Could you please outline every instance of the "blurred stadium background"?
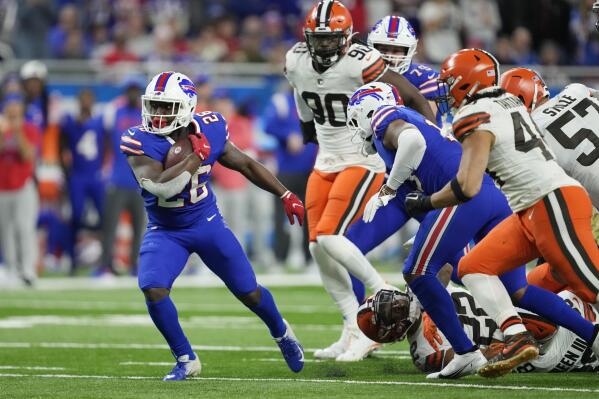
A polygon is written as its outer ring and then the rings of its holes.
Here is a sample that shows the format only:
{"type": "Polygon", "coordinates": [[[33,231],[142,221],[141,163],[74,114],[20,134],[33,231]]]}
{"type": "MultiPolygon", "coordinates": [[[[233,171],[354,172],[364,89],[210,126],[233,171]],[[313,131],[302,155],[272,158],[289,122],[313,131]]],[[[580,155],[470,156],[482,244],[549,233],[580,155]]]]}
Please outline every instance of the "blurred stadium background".
{"type": "MultiPolygon", "coordinates": [[[[303,18],[313,0],[0,0],[0,98],[25,102],[25,120],[34,126],[40,139],[35,142],[34,173],[20,177],[24,181],[30,178],[39,194],[39,206],[29,206],[31,219],[36,218],[37,232],[24,240],[28,247],[39,247],[34,270],[29,272],[6,262],[0,269],[0,283],[9,287],[35,284],[38,276],[135,274],[137,245],[144,223],[140,205],[131,194],[134,187],[118,148],[118,138],[123,129],[141,122],[138,99],[149,77],[163,70],[178,70],[193,78],[199,89],[199,110],[213,109],[226,116],[235,144],[256,157],[288,183],[306,180],[317,149],[303,146],[294,108],[282,70],[286,51],[301,38],[303,18]],[[96,121],[89,139],[69,146],[68,133],[78,119],[96,121]],[[99,157],[97,170],[78,171],[73,150],[85,158],[99,157]],[[72,191],[77,183],[88,188],[72,191]]],[[[528,65],[540,70],[554,94],[570,82],[580,82],[599,89],[599,35],[595,30],[596,15],[591,14],[592,0],[345,0],[354,17],[354,31],[364,35],[379,18],[394,13],[408,18],[420,37],[416,61],[438,65],[447,55],[463,47],[482,47],[494,53],[503,65],[528,65]]],[[[248,184],[240,175],[223,169],[214,172],[214,187],[227,222],[242,241],[259,271],[267,272],[314,271],[299,229],[289,230],[275,199],[248,184]]],[[[372,255],[375,260],[388,264],[388,271],[400,271],[400,243],[410,237],[410,227],[372,255]]],[[[14,189],[7,182],[17,166],[4,159],[0,171],[0,199],[14,189]]],[[[187,273],[203,273],[198,259],[191,261],[187,273]]],[[[11,252],[16,244],[4,238],[0,253],[11,252]]],[[[0,159],[6,141],[0,133],[0,159]]]]}

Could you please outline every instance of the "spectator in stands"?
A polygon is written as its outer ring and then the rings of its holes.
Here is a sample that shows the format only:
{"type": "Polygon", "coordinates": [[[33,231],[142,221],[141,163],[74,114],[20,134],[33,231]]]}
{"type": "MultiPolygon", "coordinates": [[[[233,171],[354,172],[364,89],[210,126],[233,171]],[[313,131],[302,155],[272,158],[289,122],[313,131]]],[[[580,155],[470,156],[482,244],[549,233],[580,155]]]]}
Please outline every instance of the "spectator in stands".
{"type": "Polygon", "coordinates": [[[513,50],[512,54],[512,58],[515,64],[520,65],[529,65],[538,63],[538,58],[532,47],[532,39],[530,31],[526,27],[520,26],[513,31],[511,37],[511,42],[513,50]]]}
{"type": "Polygon", "coordinates": [[[50,0],[25,0],[23,1],[12,1],[3,3],[9,3],[9,7],[16,7],[16,22],[14,31],[12,35],[15,53],[18,58],[23,59],[48,58],[50,53],[47,43],[48,32],[55,20],[54,1],[50,0]]]}
{"type": "Polygon", "coordinates": [[[576,43],[576,48],[575,55],[577,64],[586,65],[599,65],[599,35],[596,34],[595,25],[597,18],[596,14],[591,11],[595,0],[585,0],[580,2],[579,7],[573,7],[570,18],[570,29],[576,43]]]}
{"type": "Polygon", "coordinates": [[[32,60],[24,63],[20,70],[20,77],[22,82],[26,105],[26,119],[37,126],[43,135],[48,123],[49,97],[46,85],[47,74],[48,74],[46,65],[40,61],[36,60],[32,60]]]}
{"type": "Polygon", "coordinates": [[[61,9],[59,13],[58,24],[51,29],[48,36],[48,43],[50,50],[50,55],[55,58],[62,58],[64,55],[65,45],[66,45],[70,36],[72,41],[72,34],[76,34],[76,32],[80,31],[81,27],[80,15],[78,7],[74,4],[66,4],[61,9]]]}
{"type": "Polygon", "coordinates": [[[239,62],[265,62],[266,58],[262,52],[262,46],[263,32],[262,20],[256,16],[248,16],[243,22],[240,37],[240,45],[233,58],[234,61],[239,62]]]}
{"type": "MultiPolygon", "coordinates": [[[[243,246],[247,251],[248,209],[248,181],[239,173],[215,163],[212,170],[212,175],[214,179],[214,188],[217,193],[218,204],[228,225],[243,246]]],[[[233,102],[226,91],[220,89],[215,92],[212,102],[214,111],[221,113],[227,122],[230,141],[243,151],[251,154],[255,153],[253,127],[250,119],[239,114],[233,102]]]]}
{"type": "Polygon", "coordinates": [[[465,33],[466,39],[465,47],[483,48],[494,52],[497,33],[501,27],[501,21],[497,4],[495,0],[460,0],[460,5],[465,33]]]}
{"type": "Polygon", "coordinates": [[[78,235],[84,225],[84,213],[86,200],[92,200],[100,221],[102,221],[104,197],[104,184],[101,173],[102,164],[104,157],[104,131],[102,118],[93,114],[95,99],[94,93],[89,89],[83,89],[79,92],[78,99],[79,109],[77,115],[66,115],[60,126],[61,159],[63,168],[67,181],[71,211],[71,236],[69,254],[71,258],[71,275],[75,275],[78,264],[76,250],[78,235]]]}
{"type": "Polygon", "coordinates": [[[541,65],[543,65],[543,77],[547,85],[552,89],[557,92],[570,83],[567,75],[563,72],[559,66],[564,61],[559,46],[553,41],[547,40],[542,43],[539,54],[539,60],[541,65]]]}
{"type": "Polygon", "coordinates": [[[21,279],[25,285],[32,286],[37,276],[35,267],[38,256],[38,249],[36,227],[39,206],[37,193],[34,181],[34,166],[37,149],[40,143],[41,136],[38,128],[25,120],[25,105],[23,97],[14,93],[6,96],[2,104],[2,112],[0,117],[0,249],[10,274],[21,279]]]}
{"type": "Polygon", "coordinates": [[[506,65],[514,64],[513,53],[513,49],[509,37],[505,36],[499,36],[497,39],[495,48],[494,55],[500,64],[508,64],[506,65]]]}
{"type": "Polygon", "coordinates": [[[210,76],[207,74],[201,73],[193,80],[196,86],[196,90],[198,99],[196,107],[196,112],[211,111],[212,109],[212,101],[214,90],[211,80],[210,76]]]}
{"type": "Polygon", "coordinates": [[[207,25],[197,36],[192,43],[192,49],[193,53],[200,61],[217,62],[224,59],[228,54],[228,47],[226,41],[218,36],[213,25],[207,25]]]}
{"type": "MultiPolygon", "coordinates": [[[[306,184],[314,163],[318,147],[312,143],[305,145],[299,126],[299,120],[292,91],[274,93],[263,117],[264,131],[276,138],[278,145],[276,150],[277,168],[277,178],[291,191],[297,194],[303,202],[305,196],[306,184]]],[[[274,229],[274,253],[278,262],[285,263],[289,255],[290,239],[290,233],[287,227],[288,222],[285,216],[279,199],[275,198],[274,205],[274,229]]],[[[306,223],[303,230],[303,241],[302,250],[306,266],[310,260],[308,228],[306,223]]]]}
{"type": "Polygon", "coordinates": [[[122,62],[134,62],[139,61],[139,57],[132,51],[128,45],[129,27],[124,25],[119,25],[115,27],[113,34],[113,43],[112,48],[109,49],[103,57],[103,61],[108,67],[122,62]]]}
{"type": "Polygon", "coordinates": [[[139,59],[146,59],[153,50],[153,44],[151,35],[148,33],[146,20],[142,12],[137,12],[128,14],[126,23],[129,48],[139,59]]]}
{"type": "Polygon", "coordinates": [[[129,127],[141,124],[141,96],[146,84],[145,76],[130,75],[121,83],[125,94],[118,99],[113,116],[110,121],[105,121],[106,131],[109,141],[108,145],[111,156],[111,170],[105,197],[105,209],[102,228],[102,245],[101,272],[107,271],[114,274],[118,274],[113,261],[117,230],[123,212],[127,212],[130,216],[132,231],[132,237],[129,256],[130,273],[136,275],[139,250],[146,223],[146,219],[143,199],[139,193],[139,186],[128,165],[126,158],[120,150],[120,136],[129,127]]]}
{"type": "Polygon", "coordinates": [[[457,51],[462,48],[461,41],[459,35],[462,24],[461,13],[459,8],[450,0],[428,0],[423,3],[418,15],[422,26],[422,30],[421,39],[423,43],[426,56],[430,62],[437,63],[441,63],[448,55],[457,51]]]}

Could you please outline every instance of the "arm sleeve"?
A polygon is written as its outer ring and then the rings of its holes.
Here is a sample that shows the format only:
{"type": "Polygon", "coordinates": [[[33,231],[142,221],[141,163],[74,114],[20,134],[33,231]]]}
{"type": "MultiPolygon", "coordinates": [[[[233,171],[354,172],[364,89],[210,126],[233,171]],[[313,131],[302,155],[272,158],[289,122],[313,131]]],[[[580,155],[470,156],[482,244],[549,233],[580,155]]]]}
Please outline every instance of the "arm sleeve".
{"type": "Polygon", "coordinates": [[[404,130],[398,137],[398,145],[393,166],[389,174],[387,186],[396,191],[410,175],[417,169],[421,162],[426,148],[426,142],[423,136],[417,129],[412,127],[404,130]]]}

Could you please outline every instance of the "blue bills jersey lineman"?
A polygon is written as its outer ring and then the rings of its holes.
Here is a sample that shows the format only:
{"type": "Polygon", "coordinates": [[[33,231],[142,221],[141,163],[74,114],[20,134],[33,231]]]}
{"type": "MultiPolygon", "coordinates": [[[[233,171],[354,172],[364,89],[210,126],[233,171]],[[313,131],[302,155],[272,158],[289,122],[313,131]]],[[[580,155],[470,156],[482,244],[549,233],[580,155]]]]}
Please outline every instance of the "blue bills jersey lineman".
{"type": "MultiPolygon", "coordinates": [[[[196,130],[206,136],[211,146],[210,156],[192,176],[191,180],[182,192],[169,199],[161,199],[146,190],[142,190],[150,225],[169,227],[182,227],[189,226],[200,220],[217,212],[216,199],[209,183],[212,167],[224,151],[225,144],[228,139],[228,131],[225,119],[218,112],[204,112],[193,116],[192,125],[196,130]]],[[[120,150],[126,155],[131,156],[144,155],[164,163],[167,154],[174,142],[172,138],[147,132],[141,125],[130,129],[121,136],[120,150]]]]}
{"type": "MultiPolygon", "coordinates": [[[[456,141],[441,135],[439,128],[415,111],[405,106],[383,106],[376,111],[372,118],[372,126],[374,133],[374,143],[378,153],[383,158],[388,172],[392,168],[395,158],[395,151],[387,149],[383,144],[384,136],[390,123],[396,120],[403,120],[415,126],[424,138],[426,142],[426,150],[418,168],[413,173],[412,178],[420,190],[429,195],[443,188],[450,180],[454,178],[458,169],[462,154],[460,144],[456,141]]],[[[483,184],[493,185],[492,179],[485,175],[483,184]]]]}

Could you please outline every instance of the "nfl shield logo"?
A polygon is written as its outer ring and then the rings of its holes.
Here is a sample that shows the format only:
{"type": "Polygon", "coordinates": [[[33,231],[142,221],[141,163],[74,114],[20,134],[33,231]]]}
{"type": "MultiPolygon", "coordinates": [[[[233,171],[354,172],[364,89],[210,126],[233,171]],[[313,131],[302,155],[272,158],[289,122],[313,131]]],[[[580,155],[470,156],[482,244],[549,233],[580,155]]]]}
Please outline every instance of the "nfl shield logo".
{"type": "Polygon", "coordinates": [[[318,78],[317,81],[317,85],[319,86],[323,86],[324,81],[322,80],[324,79],[318,78]]]}

